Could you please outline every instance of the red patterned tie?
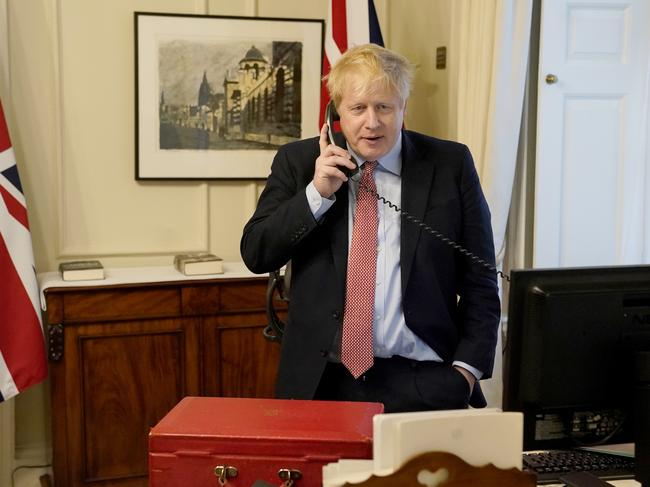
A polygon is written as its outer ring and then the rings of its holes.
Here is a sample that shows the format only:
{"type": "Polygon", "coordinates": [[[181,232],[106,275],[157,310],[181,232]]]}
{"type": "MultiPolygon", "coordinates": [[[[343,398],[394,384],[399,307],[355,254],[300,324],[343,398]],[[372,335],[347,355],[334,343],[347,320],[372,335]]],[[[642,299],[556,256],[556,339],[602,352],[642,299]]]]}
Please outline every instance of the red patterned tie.
{"type": "Polygon", "coordinates": [[[364,168],[357,194],[351,247],[348,260],[346,298],[342,337],[341,360],[356,379],[373,365],[373,319],[376,278],[378,216],[377,211],[377,201],[373,194],[364,189],[364,186],[376,191],[373,174],[377,161],[364,163],[364,168]]]}

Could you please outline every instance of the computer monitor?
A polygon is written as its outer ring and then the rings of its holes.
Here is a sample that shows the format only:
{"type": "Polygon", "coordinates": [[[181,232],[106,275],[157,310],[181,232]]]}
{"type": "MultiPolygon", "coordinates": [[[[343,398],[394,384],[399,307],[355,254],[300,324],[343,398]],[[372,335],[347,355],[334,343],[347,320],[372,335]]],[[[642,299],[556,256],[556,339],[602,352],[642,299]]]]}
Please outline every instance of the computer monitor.
{"type": "Polygon", "coordinates": [[[650,266],[612,266],[600,267],[512,270],[509,294],[507,333],[504,350],[504,379],[503,410],[524,412],[524,450],[560,448],[633,441],[639,427],[643,427],[647,439],[650,407],[647,403],[641,409],[643,417],[635,409],[635,399],[639,399],[639,374],[635,361],[639,352],[650,350],[650,266]]]}

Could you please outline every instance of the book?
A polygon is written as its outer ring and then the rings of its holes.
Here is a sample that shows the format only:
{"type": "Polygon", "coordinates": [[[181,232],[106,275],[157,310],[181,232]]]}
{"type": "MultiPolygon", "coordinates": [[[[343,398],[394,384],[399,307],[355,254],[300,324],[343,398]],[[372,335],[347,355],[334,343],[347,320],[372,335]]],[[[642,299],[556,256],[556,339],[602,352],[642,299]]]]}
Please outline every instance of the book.
{"type": "Polygon", "coordinates": [[[100,280],[105,278],[103,266],[99,260],[82,260],[78,261],[69,261],[60,263],[59,270],[64,281],[93,280],[100,280]]]}
{"type": "Polygon", "coordinates": [[[223,264],[222,259],[211,253],[191,253],[187,254],[179,254],[174,257],[174,266],[177,270],[185,275],[223,274],[223,264]]]}

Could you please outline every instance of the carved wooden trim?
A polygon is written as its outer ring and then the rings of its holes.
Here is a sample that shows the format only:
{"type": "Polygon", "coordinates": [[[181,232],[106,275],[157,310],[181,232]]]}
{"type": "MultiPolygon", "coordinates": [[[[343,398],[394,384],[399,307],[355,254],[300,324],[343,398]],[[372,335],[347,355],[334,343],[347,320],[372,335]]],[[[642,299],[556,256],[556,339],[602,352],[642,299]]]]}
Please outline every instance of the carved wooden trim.
{"type": "Polygon", "coordinates": [[[418,455],[410,460],[393,474],[382,476],[373,475],[368,479],[359,483],[345,483],[342,487],[384,487],[425,485],[429,487],[461,487],[470,486],[493,487],[535,487],[537,483],[535,474],[520,471],[515,468],[507,469],[500,469],[491,464],[478,467],[469,464],[454,454],[446,452],[428,452],[418,455]]]}

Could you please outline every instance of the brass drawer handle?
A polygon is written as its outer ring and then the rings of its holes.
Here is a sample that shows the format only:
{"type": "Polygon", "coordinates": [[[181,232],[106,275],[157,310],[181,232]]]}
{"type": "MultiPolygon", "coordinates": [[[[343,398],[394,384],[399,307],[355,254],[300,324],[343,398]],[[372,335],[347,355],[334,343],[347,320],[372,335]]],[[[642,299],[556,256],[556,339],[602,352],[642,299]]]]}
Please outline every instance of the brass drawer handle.
{"type": "Polygon", "coordinates": [[[283,486],[287,487],[291,487],[294,483],[295,480],[299,480],[302,476],[302,471],[295,469],[282,468],[278,470],[278,477],[284,482],[283,486]]]}
{"type": "Polygon", "coordinates": [[[237,468],[233,466],[223,465],[217,465],[214,469],[214,473],[218,478],[219,484],[223,486],[226,484],[228,479],[231,478],[237,477],[238,473],[237,468]]]}

